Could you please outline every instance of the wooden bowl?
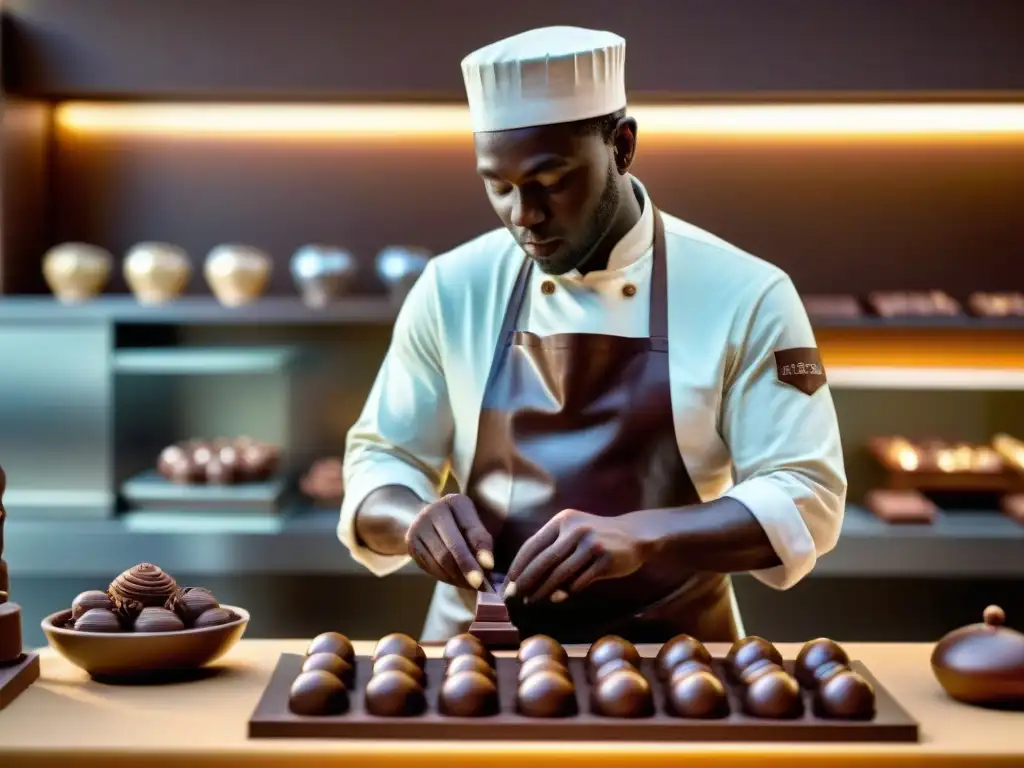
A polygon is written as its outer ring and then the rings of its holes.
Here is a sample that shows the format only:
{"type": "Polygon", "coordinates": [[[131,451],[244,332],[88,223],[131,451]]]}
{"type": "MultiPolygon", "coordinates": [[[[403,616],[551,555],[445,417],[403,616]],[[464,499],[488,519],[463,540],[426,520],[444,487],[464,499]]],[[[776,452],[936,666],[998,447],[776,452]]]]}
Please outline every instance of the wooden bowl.
{"type": "Polygon", "coordinates": [[[50,645],[70,662],[95,677],[119,678],[137,676],[149,676],[164,672],[196,670],[220,658],[236,644],[244,633],[250,617],[248,612],[239,607],[224,605],[222,607],[235,613],[239,619],[220,626],[161,633],[89,633],[63,628],[71,615],[70,609],[52,614],[44,619],[41,625],[50,645]]]}

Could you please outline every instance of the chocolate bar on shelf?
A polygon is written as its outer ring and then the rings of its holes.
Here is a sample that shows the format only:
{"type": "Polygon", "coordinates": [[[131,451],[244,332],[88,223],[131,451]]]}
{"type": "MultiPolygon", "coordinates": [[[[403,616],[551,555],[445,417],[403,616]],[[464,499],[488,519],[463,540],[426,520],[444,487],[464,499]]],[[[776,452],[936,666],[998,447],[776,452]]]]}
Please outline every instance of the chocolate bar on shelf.
{"type": "Polygon", "coordinates": [[[971,312],[977,316],[989,318],[1024,317],[1024,292],[974,292],[968,298],[968,306],[971,312]]]}
{"type": "Polygon", "coordinates": [[[838,318],[854,318],[864,316],[864,311],[858,299],[851,295],[826,295],[809,295],[802,297],[803,304],[809,317],[821,319],[838,318]]]}
{"type": "Polygon", "coordinates": [[[881,291],[871,293],[868,298],[868,303],[875,313],[884,318],[909,317],[949,317],[963,314],[963,309],[958,301],[943,291],[911,292],[895,292],[881,291]]]}
{"type": "Polygon", "coordinates": [[[915,442],[900,436],[874,438],[869,443],[869,448],[874,457],[889,474],[889,490],[1007,492],[1020,485],[1020,476],[1008,467],[1006,462],[993,445],[933,440],[915,442]]]}

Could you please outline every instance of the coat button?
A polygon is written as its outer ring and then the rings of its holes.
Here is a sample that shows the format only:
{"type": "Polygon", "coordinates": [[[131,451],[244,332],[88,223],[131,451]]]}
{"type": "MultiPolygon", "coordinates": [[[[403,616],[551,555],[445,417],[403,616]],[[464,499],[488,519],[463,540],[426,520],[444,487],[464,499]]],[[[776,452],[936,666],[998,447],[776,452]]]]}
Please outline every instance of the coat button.
{"type": "Polygon", "coordinates": [[[541,289],[542,293],[546,295],[552,295],[555,291],[555,283],[550,280],[544,280],[541,285],[541,289]]]}
{"type": "Polygon", "coordinates": [[[636,293],[637,289],[635,285],[631,283],[627,283],[623,285],[622,290],[623,295],[627,297],[633,297],[636,293]]]}

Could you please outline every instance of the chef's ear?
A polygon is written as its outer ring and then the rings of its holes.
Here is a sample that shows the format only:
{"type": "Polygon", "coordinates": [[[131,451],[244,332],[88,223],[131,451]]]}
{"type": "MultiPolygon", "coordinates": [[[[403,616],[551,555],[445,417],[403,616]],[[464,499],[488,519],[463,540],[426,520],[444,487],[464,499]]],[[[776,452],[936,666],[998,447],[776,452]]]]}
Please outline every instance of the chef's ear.
{"type": "Polygon", "coordinates": [[[620,174],[625,174],[631,166],[635,156],[637,139],[637,121],[633,118],[624,116],[617,122],[613,135],[614,157],[617,169],[620,174]]]}

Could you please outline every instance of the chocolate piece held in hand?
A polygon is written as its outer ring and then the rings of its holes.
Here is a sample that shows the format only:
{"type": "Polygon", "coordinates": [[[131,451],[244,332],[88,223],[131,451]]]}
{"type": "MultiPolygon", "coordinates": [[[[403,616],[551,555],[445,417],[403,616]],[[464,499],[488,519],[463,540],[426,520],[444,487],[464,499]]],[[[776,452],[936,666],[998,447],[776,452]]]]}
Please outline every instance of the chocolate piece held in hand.
{"type": "Polygon", "coordinates": [[[77,595],[72,603],[72,618],[76,620],[80,618],[86,612],[93,609],[99,609],[110,611],[114,611],[114,603],[105,592],[98,590],[88,590],[77,595]]]}
{"type": "Polygon", "coordinates": [[[307,656],[319,653],[331,653],[339,656],[351,664],[354,664],[355,652],[352,643],[346,636],[336,632],[326,632],[315,636],[306,649],[307,656]]]}
{"type": "Polygon", "coordinates": [[[289,710],[295,714],[306,716],[325,716],[341,714],[349,709],[349,700],[347,688],[335,675],[320,670],[299,673],[289,692],[289,710]]]}
{"type": "Polygon", "coordinates": [[[516,701],[517,711],[524,716],[534,718],[556,718],[572,716],[577,713],[578,708],[574,686],[566,676],[552,670],[540,670],[526,677],[518,686],[516,701]]]}
{"type": "Polygon", "coordinates": [[[636,718],[649,717],[654,713],[652,692],[649,683],[638,671],[619,671],[605,677],[591,689],[591,706],[595,713],[603,716],[617,718],[636,718]]]}
{"type": "Polygon", "coordinates": [[[341,657],[331,653],[318,653],[305,657],[302,667],[303,672],[319,670],[331,673],[344,683],[347,687],[351,687],[354,681],[354,667],[341,657]]]}
{"type": "Polygon", "coordinates": [[[705,719],[716,719],[728,716],[729,712],[727,693],[722,683],[710,671],[696,671],[691,674],[671,679],[666,700],[666,707],[669,713],[682,718],[705,719]]]}
{"type": "Polygon", "coordinates": [[[461,717],[483,717],[497,714],[499,706],[496,686],[490,679],[476,672],[462,672],[445,678],[441,688],[438,704],[440,712],[446,716],[461,717]]]}
{"type": "Polygon", "coordinates": [[[419,666],[416,662],[402,656],[392,654],[379,657],[373,664],[372,674],[377,675],[387,671],[400,671],[410,676],[421,686],[425,685],[426,681],[426,675],[424,669],[419,666]]]}
{"type": "Polygon", "coordinates": [[[141,603],[147,607],[162,607],[177,590],[177,586],[174,580],[157,566],[147,563],[141,563],[123,572],[109,586],[108,593],[114,601],[133,600],[141,603]]]}
{"type": "Polygon", "coordinates": [[[427,708],[423,689],[412,677],[398,670],[386,670],[371,677],[367,684],[364,696],[365,708],[371,715],[387,717],[409,717],[421,714],[427,708]]]}
{"type": "Polygon", "coordinates": [[[186,587],[179,590],[169,598],[165,606],[169,610],[175,612],[187,627],[192,627],[199,616],[210,609],[219,607],[219,603],[210,590],[200,587],[186,587]]]}

